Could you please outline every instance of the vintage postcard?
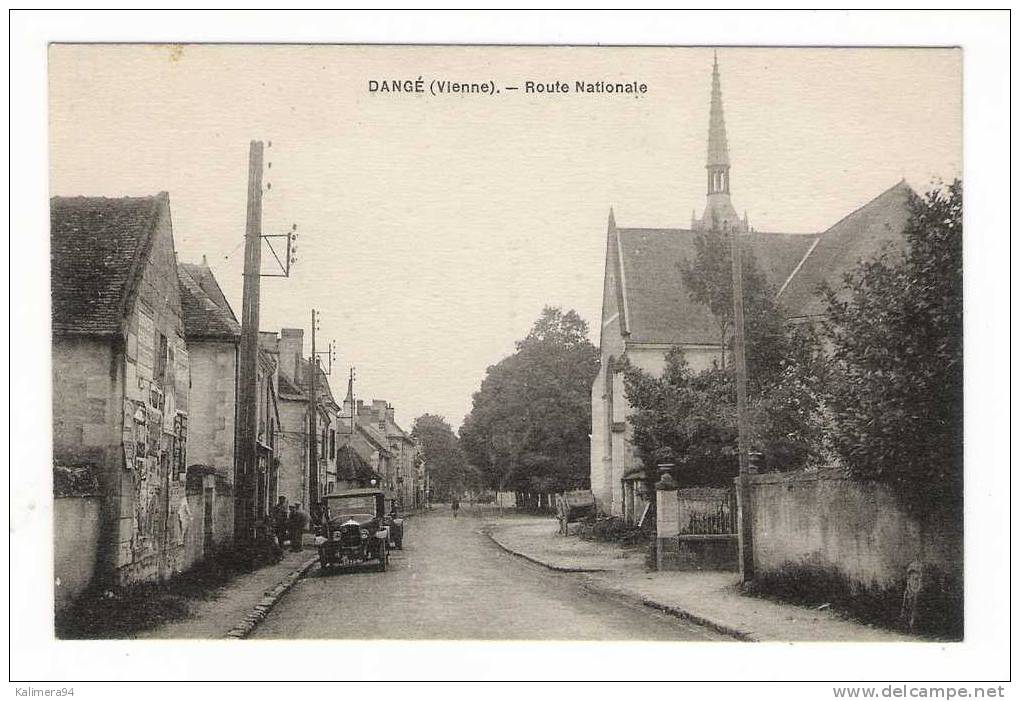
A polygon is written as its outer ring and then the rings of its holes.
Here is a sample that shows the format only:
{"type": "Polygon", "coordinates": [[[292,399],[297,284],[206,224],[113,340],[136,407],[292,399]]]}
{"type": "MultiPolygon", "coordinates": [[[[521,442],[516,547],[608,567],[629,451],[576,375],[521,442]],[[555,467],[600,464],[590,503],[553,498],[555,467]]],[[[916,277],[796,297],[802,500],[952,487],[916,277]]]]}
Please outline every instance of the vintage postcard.
{"type": "Polygon", "coordinates": [[[52,629],[55,640],[153,641],[335,641],[670,642],[678,652],[712,643],[819,642],[959,644],[968,640],[964,568],[964,52],[958,47],[598,46],[120,43],[56,42],[47,48],[52,446],[52,629]]]}

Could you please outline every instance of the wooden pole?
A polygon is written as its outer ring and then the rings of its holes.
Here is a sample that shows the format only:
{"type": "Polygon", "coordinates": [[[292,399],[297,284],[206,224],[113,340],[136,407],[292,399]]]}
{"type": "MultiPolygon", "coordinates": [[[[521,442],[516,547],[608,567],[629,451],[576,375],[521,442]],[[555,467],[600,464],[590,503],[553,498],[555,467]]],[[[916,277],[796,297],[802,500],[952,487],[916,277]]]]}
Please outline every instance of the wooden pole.
{"type": "Polygon", "coordinates": [[[739,545],[740,569],[742,581],[750,581],[753,577],[753,552],[750,507],[750,492],[748,476],[749,468],[749,426],[747,412],[747,375],[745,353],[743,295],[742,282],[742,254],[739,233],[736,227],[730,227],[733,287],[734,333],[734,360],[737,406],[739,475],[737,482],[739,493],[738,503],[739,527],[738,541],[739,545]]]}
{"type": "Polygon", "coordinates": [[[237,375],[237,410],[235,470],[235,540],[240,543],[250,542],[255,536],[255,509],[257,413],[257,376],[261,254],[263,143],[259,141],[250,141],[244,266],[241,334],[237,375]]]}
{"type": "Polygon", "coordinates": [[[319,499],[318,470],[318,419],[317,382],[318,360],[316,352],[316,336],[317,314],[313,308],[311,316],[311,356],[309,390],[309,494],[308,514],[313,514],[319,499]]]}

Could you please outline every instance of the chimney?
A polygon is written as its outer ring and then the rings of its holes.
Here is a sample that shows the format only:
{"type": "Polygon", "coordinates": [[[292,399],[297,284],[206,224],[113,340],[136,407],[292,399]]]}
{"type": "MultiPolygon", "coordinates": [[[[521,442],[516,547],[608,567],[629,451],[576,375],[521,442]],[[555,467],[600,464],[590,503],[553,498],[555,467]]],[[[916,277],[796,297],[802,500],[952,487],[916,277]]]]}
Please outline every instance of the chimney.
{"type": "Polygon", "coordinates": [[[385,412],[385,416],[388,421],[395,424],[395,411],[393,405],[387,405],[385,412]]]}
{"type": "Polygon", "coordinates": [[[383,400],[373,400],[372,405],[372,410],[376,421],[378,422],[380,429],[385,430],[386,415],[387,407],[387,402],[383,400]]]}
{"type": "Polygon", "coordinates": [[[296,384],[300,384],[304,378],[298,377],[297,372],[300,360],[303,356],[303,329],[283,328],[280,333],[279,349],[280,355],[280,368],[283,373],[296,384]]]}

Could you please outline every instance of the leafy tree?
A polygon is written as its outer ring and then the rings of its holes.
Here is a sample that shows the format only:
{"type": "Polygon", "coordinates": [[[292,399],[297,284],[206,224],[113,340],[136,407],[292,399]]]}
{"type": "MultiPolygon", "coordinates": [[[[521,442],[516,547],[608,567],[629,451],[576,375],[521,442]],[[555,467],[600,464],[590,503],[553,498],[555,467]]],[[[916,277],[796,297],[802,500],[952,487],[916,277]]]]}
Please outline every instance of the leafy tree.
{"type": "Polygon", "coordinates": [[[589,327],[576,312],[546,307],[526,337],[516,343],[516,352],[488,369],[479,389],[473,396],[473,405],[460,430],[462,444],[471,462],[479,467],[487,486],[500,489],[511,487],[523,491],[555,491],[586,485],[589,464],[590,386],[597,370],[597,351],[587,337],[589,327]]]}
{"type": "MultiPolygon", "coordinates": [[[[692,372],[678,347],[667,353],[665,371],[659,378],[627,365],[625,372],[625,391],[632,408],[633,442],[646,465],[664,461],[679,463],[684,483],[694,485],[728,485],[738,469],[734,368],[726,362],[726,350],[732,347],[733,312],[731,248],[726,235],[716,232],[704,232],[695,237],[695,258],[679,267],[692,302],[707,305],[717,323],[722,362],[700,374],[692,372]]],[[[825,372],[819,343],[811,328],[788,327],[774,291],[748,251],[742,258],[751,450],[762,453],[764,470],[795,470],[817,459],[822,445],[823,424],[819,395],[825,372]]]]}
{"type": "MultiPolygon", "coordinates": [[[[782,365],[798,342],[789,336],[783,311],[776,299],[775,290],[758,267],[753,253],[744,247],[741,258],[744,311],[746,358],[750,390],[766,384],[782,372],[782,365]]],[[[717,231],[705,231],[694,236],[695,256],[693,261],[686,261],[680,265],[681,276],[692,302],[707,306],[715,319],[719,332],[721,366],[725,365],[726,348],[732,348],[733,316],[733,294],[731,246],[728,235],[717,231]]]]}
{"type": "Polygon", "coordinates": [[[963,341],[962,184],[958,179],[947,187],[935,187],[922,198],[912,194],[910,205],[912,215],[906,229],[906,251],[887,248],[877,259],[863,263],[845,277],[841,290],[826,290],[828,308],[827,339],[832,348],[833,380],[829,383],[825,399],[833,414],[829,435],[833,449],[856,478],[886,481],[905,495],[924,504],[961,503],[963,478],[963,341]]]}
{"type": "Polygon", "coordinates": [[[457,437],[449,423],[442,416],[426,413],[415,419],[411,433],[421,447],[422,456],[426,463],[426,468],[429,472],[435,497],[441,500],[447,500],[452,494],[462,492],[465,488],[474,486],[477,481],[477,473],[468,465],[457,437]]]}

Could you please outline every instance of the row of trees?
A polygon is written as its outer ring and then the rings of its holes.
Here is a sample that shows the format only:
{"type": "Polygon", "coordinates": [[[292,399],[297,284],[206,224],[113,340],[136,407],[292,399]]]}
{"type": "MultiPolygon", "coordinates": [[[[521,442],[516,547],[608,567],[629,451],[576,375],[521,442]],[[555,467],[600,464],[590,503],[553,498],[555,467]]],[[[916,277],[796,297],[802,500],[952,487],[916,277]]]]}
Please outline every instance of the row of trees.
{"type": "MultiPolygon", "coordinates": [[[[855,478],[887,482],[915,503],[959,503],[962,498],[963,393],[962,186],[958,181],[911,199],[905,249],[890,247],[846,275],[840,288],[823,290],[827,304],[826,320],[818,326],[789,326],[772,290],[749,254],[744,261],[745,305],[749,407],[753,449],[760,454],[766,470],[792,469],[837,458],[855,478]]],[[[724,355],[714,367],[695,374],[678,349],[668,353],[665,372],[659,378],[632,367],[625,368],[625,391],[633,409],[634,444],[645,463],[676,462],[682,467],[685,483],[707,485],[728,484],[737,471],[734,372],[724,355]]],[[[696,239],[696,256],[679,270],[694,302],[708,306],[718,324],[720,344],[729,346],[732,332],[731,252],[725,236],[707,232],[696,239]]]]}

